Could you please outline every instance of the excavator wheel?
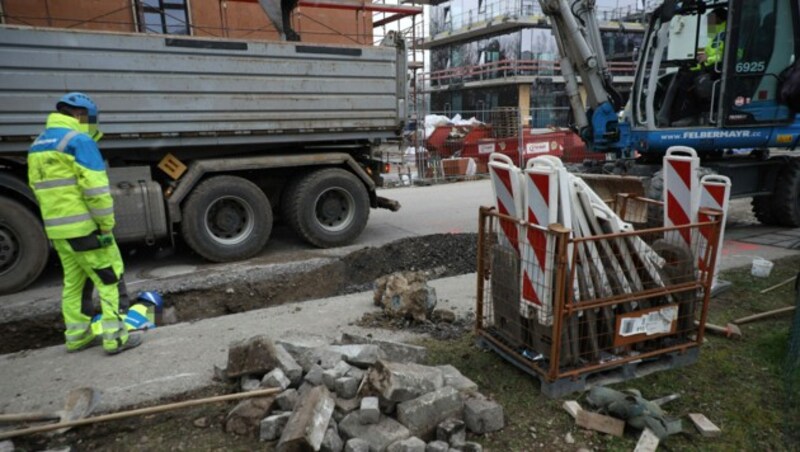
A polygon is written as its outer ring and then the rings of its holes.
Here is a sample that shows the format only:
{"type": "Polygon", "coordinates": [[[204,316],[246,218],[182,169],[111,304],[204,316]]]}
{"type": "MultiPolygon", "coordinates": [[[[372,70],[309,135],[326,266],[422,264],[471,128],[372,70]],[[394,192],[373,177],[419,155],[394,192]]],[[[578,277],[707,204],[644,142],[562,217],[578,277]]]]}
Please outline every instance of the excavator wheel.
{"type": "Polygon", "coordinates": [[[800,227],[800,158],[792,158],[787,160],[786,164],[779,173],[776,183],[776,190],[772,197],[772,206],[775,217],[779,225],[787,227],[800,227]]]}

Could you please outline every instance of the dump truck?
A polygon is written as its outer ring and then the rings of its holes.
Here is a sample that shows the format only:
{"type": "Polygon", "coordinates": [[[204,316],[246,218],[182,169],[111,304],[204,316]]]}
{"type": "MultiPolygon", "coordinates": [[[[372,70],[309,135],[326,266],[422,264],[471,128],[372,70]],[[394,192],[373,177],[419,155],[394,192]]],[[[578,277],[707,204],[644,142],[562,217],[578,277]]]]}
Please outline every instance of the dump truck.
{"type": "Polygon", "coordinates": [[[245,259],[258,253],[268,241],[275,216],[281,218],[305,241],[317,247],[334,247],[353,242],[365,228],[371,208],[399,209],[397,202],[376,196],[383,166],[376,145],[399,136],[405,124],[407,97],[406,51],[402,39],[384,40],[381,46],[345,46],[72,30],[0,25],[0,294],[23,290],[40,275],[51,253],[34,197],[27,183],[26,153],[60,96],[69,91],[86,91],[99,106],[103,138],[99,145],[107,164],[117,223],[113,233],[119,243],[173,242],[179,238],[199,255],[215,263],[245,259]]]}

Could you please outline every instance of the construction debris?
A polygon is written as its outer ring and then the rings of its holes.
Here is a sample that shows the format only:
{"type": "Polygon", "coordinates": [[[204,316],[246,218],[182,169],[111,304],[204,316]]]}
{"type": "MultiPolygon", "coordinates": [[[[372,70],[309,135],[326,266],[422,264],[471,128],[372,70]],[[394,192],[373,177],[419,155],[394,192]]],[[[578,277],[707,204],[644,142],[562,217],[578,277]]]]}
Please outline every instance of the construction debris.
{"type": "Polygon", "coordinates": [[[225,375],[235,375],[245,369],[260,369],[257,373],[239,375],[241,382],[260,381],[262,386],[270,385],[283,392],[276,395],[248,400],[237,405],[226,417],[226,431],[241,435],[258,433],[259,440],[273,442],[277,451],[304,450],[329,451],[409,451],[444,450],[481,451],[481,445],[468,441],[468,435],[480,435],[504,428],[504,408],[479,393],[477,385],[452,366],[431,367],[411,362],[392,362],[386,356],[416,359],[425,354],[424,348],[389,342],[358,343],[355,336],[345,336],[336,344],[323,344],[313,340],[297,341],[283,341],[277,346],[267,338],[259,337],[233,344],[229,353],[229,363],[235,366],[235,370],[225,369],[225,375]],[[290,380],[283,369],[290,358],[305,370],[290,380]],[[273,360],[276,349],[284,349],[288,356],[273,360]],[[245,362],[249,356],[256,362],[245,362]]]}
{"type": "Polygon", "coordinates": [[[656,451],[660,441],[658,437],[649,429],[645,428],[642,432],[635,448],[633,452],[652,452],[656,451]]]}
{"type": "Polygon", "coordinates": [[[604,387],[593,387],[586,399],[592,406],[626,422],[634,428],[641,430],[648,428],[661,439],[667,438],[666,436],[680,432],[682,428],[679,419],[672,418],[666,415],[659,405],[643,398],[638,390],[630,389],[623,392],[604,387]]]}
{"type": "Polygon", "coordinates": [[[702,436],[707,437],[715,437],[721,435],[721,430],[712,422],[704,415],[699,413],[690,413],[688,416],[702,436]]]}
{"type": "Polygon", "coordinates": [[[398,272],[378,278],[375,282],[374,299],[375,305],[383,308],[384,313],[401,318],[409,318],[419,322],[430,319],[437,302],[435,289],[427,284],[427,278],[424,272],[398,272]]]}
{"type": "Polygon", "coordinates": [[[576,424],[581,427],[588,429],[597,431],[615,436],[622,437],[624,433],[625,422],[619,419],[581,409],[578,413],[576,419],[576,424]]]}

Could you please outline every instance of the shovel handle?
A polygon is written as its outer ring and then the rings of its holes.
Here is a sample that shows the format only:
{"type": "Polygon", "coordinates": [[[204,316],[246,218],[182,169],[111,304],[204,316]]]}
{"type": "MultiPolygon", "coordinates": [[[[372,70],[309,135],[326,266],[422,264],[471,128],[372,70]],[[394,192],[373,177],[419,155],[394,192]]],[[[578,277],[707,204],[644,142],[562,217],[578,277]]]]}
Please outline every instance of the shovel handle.
{"type": "Polygon", "coordinates": [[[0,414],[0,423],[4,424],[7,423],[31,422],[42,421],[57,421],[61,419],[60,415],[55,413],[33,412],[26,413],[0,414]]]}

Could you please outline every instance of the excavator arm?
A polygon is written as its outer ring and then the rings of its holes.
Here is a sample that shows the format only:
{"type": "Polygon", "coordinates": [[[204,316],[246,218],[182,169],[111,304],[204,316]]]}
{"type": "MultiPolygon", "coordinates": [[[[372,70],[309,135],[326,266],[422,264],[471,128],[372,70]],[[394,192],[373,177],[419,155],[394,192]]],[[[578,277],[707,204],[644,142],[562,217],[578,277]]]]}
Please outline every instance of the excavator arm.
{"type": "Polygon", "coordinates": [[[611,83],[611,77],[602,45],[599,26],[595,14],[595,0],[539,0],[544,14],[548,16],[561,55],[560,68],[565,81],[566,92],[572,108],[576,128],[589,147],[596,151],[616,151],[614,144],[619,142],[627,133],[627,129],[619,124],[617,113],[623,108],[622,99],[611,83]],[[578,88],[578,76],[586,92],[586,106],[578,88]]]}

